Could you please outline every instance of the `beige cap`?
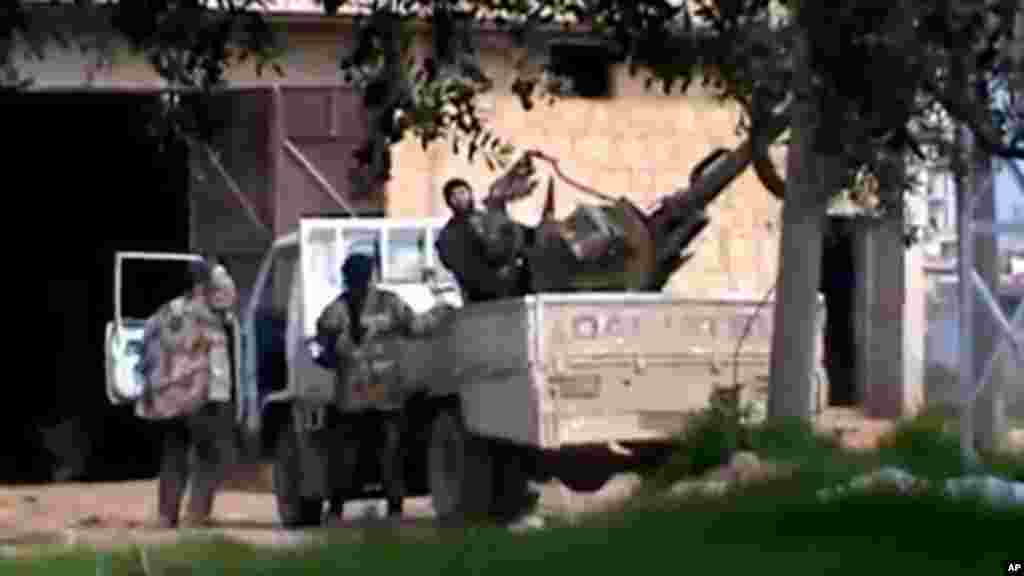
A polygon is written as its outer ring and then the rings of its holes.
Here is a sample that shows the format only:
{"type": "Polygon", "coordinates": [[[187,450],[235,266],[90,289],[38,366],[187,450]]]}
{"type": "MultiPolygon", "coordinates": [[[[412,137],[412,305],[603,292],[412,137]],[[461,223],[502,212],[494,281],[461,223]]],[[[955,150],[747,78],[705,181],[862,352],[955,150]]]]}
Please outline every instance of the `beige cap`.
{"type": "Polygon", "coordinates": [[[210,283],[210,289],[212,293],[210,300],[210,305],[215,308],[222,309],[233,307],[237,299],[237,290],[234,281],[222,265],[217,265],[211,270],[210,283]]]}

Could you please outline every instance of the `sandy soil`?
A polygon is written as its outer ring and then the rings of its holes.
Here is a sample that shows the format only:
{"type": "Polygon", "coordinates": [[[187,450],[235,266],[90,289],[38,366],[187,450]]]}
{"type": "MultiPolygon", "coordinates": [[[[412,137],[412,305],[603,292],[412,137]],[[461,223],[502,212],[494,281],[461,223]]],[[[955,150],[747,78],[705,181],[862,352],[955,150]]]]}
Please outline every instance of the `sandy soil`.
{"type": "MultiPolygon", "coordinates": [[[[214,527],[200,531],[159,530],[152,526],[156,507],[156,480],[134,482],[87,484],[74,483],[11,487],[0,487],[0,557],[22,554],[28,546],[40,544],[82,544],[101,548],[128,543],[153,544],[172,542],[183,533],[213,533],[235,540],[262,546],[288,546],[311,541],[323,535],[323,530],[287,531],[278,528],[274,495],[259,490],[260,486],[247,486],[244,492],[237,484],[219,494],[214,509],[214,527]]],[[[575,494],[556,482],[541,487],[540,509],[545,515],[574,516],[605,504],[622,501],[639,485],[639,477],[624,475],[610,481],[601,491],[591,494],[575,494]]],[[[416,498],[406,501],[405,514],[400,526],[403,535],[434,533],[433,510],[428,498],[416,498]]],[[[352,528],[352,536],[358,539],[361,528],[373,524],[374,517],[383,514],[385,507],[381,501],[348,502],[343,521],[331,527],[352,528]]]]}

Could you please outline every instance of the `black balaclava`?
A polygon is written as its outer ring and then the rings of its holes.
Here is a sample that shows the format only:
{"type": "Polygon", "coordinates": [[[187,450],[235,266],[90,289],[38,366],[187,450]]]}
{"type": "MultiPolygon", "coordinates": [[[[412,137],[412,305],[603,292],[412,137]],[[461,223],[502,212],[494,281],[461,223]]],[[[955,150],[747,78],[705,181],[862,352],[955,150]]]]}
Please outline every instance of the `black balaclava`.
{"type": "Polygon", "coordinates": [[[375,265],[374,259],[367,255],[358,253],[349,256],[345,261],[341,270],[344,279],[346,290],[349,294],[348,302],[350,310],[351,329],[357,342],[361,341],[363,333],[363,328],[359,319],[360,313],[367,296],[375,265]]]}
{"type": "Polygon", "coordinates": [[[369,255],[358,253],[348,257],[343,264],[341,272],[345,283],[346,289],[356,295],[363,296],[367,293],[374,267],[374,261],[369,255]]]}
{"type": "Polygon", "coordinates": [[[373,279],[374,271],[374,259],[366,254],[353,254],[345,259],[345,263],[341,265],[341,275],[345,282],[345,290],[349,296],[348,301],[352,309],[353,317],[358,314],[370,291],[370,283],[373,279]]]}

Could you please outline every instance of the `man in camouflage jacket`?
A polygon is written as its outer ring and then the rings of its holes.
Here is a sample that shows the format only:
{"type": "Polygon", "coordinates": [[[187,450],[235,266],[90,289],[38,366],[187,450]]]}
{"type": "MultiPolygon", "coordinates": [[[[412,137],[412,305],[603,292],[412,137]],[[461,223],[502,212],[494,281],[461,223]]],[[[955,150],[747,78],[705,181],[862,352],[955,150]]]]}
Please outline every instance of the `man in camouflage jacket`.
{"type": "Polygon", "coordinates": [[[374,287],[375,262],[371,257],[355,253],[347,258],[341,270],[347,290],[323,310],[317,322],[317,333],[329,336],[327,345],[332,346],[338,363],[335,368],[341,424],[334,429],[343,437],[333,445],[340,446],[339,462],[329,467],[340,476],[330,484],[336,492],[330,497],[332,514],[341,515],[344,501],[355,491],[355,472],[360,445],[364,442],[378,443],[382,478],[388,503],[389,516],[400,516],[405,492],[402,437],[406,428],[403,409],[404,395],[400,363],[402,338],[423,337],[440,327],[453,311],[450,306],[442,304],[419,316],[394,293],[374,287]]]}
{"type": "Polygon", "coordinates": [[[165,304],[146,322],[142,371],[146,375],[147,388],[136,404],[136,414],[143,419],[159,421],[165,427],[162,460],[158,490],[159,527],[170,528],[177,526],[180,508],[189,474],[189,450],[195,448],[196,466],[192,473],[192,488],[186,520],[189,524],[201,525],[209,522],[215,496],[234,449],[233,369],[231,332],[234,326],[232,309],[238,299],[234,282],[222,265],[203,260],[192,267],[193,291],[165,304]]]}

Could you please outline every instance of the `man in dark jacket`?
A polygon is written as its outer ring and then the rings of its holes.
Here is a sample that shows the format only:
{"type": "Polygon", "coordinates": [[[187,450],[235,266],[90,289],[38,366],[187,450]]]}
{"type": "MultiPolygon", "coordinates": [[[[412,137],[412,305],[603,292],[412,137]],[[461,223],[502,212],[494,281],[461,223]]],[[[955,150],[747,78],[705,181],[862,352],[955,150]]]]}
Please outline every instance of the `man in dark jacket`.
{"type": "Polygon", "coordinates": [[[357,253],[348,257],[341,268],[346,290],[323,310],[317,322],[317,334],[327,335],[322,344],[333,348],[337,388],[341,412],[339,425],[334,428],[341,437],[336,444],[341,449],[331,457],[338,459],[328,464],[333,478],[330,483],[334,492],[330,498],[331,513],[340,516],[344,503],[356,490],[356,472],[361,445],[375,445],[390,516],[400,516],[405,492],[402,439],[406,428],[402,394],[399,341],[404,338],[425,336],[441,325],[451,311],[447,305],[441,305],[419,316],[396,294],[375,287],[374,276],[376,264],[373,258],[357,253]]]}
{"type": "Polygon", "coordinates": [[[441,231],[436,244],[441,263],[453,273],[463,292],[465,302],[479,302],[517,296],[529,292],[529,281],[523,259],[525,248],[532,242],[533,230],[508,218],[502,210],[480,211],[475,205],[472,188],[464,179],[450,179],[444,186],[443,194],[452,216],[441,231]]]}

